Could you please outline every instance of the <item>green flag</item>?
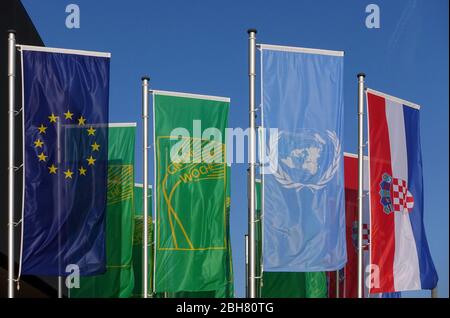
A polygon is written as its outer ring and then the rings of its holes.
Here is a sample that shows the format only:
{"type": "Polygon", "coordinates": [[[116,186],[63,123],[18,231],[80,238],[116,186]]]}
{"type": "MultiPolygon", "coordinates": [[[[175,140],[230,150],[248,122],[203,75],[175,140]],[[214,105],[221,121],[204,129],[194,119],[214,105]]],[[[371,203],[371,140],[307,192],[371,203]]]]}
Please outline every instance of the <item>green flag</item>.
{"type": "Polygon", "coordinates": [[[256,211],[258,223],[256,234],[257,248],[257,276],[263,278],[256,283],[259,290],[260,297],[265,298],[326,298],[328,292],[327,287],[326,272],[262,272],[261,268],[262,252],[262,235],[261,212],[262,202],[261,193],[261,181],[256,181],[256,211]]]}
{"type": "MultiPolygon", "coordinates": [[[[135,280],[134,288],[131,296],[140,298],[143,297],[143,274],[142,270],[143,266],[143,224],[144,226],[143,217],[143,184],[135,184],[134,191],[135,212],[134,221],[133,252],[133,268],[135,280]]],[[[148,297],[152,297],[153,279],[153,261],[154,255],[152,245],[154,238],[153,232],[152,211],[152,190],[150,185],[148,193],[149,196],[148,201],[148,270],[148,297]]]]}
{"type": "Polygon", "coordinates": [[[154,103],[156,171],[156,271],[155,281],[156,292],[204,292],[220,290],[228,281],[229,254],[228,217],[226,199],[227,189],[225,145],[225,129],[227,125],[229,106],[229,99],[187,94],[160,92],[154,92],[154,103]]]}
{"type": "MultiPolygon", "coordinates": [[[[142,184],[135,184],[135,229],[133,241],[133,266],[135,277],[135,283],[133,291],[133,297],[142,297],[142,253],[143,213],[142,209],[143,193],[142,184]]],[[[232,298],[234,295],[234,284],[231,249],[229,226],[227,232],[229,248],[227,256],[228,260],[227,273],[227,281],[223,287],[214,291],[188,292],[160,293],[152,296],[160,298],[162,297],[181,298],[232,298]]],[[[151,220],[152,210],[152,190],[150,187],[149,192],[149,252],[148,264],[149,268],[148,282],[149,290],[152,290],[153,278],[153,250],[152,246],[153,238],[153,224],[151,220]]],[[[229,217],[230,205],[230,167],[227,167],[227,218],[229,217]]],[[[149,292],[149,297],[153,295],[149,292]]]]}
{"type": "MultiPolygon", "coordinates": [[[[105,274],[80,278],[80,288],[74,288],[70,290],[70,298],[92,298],[129,297],[133,291],[134,283],[134,275],[132,265],[133,222],[134,214],[133,203],[135,136],[135,124],[110,124],[108,131],[108,179],[106,225],[106,254],[107,270],[105,274]]],[[[92,145],[95,149],[98,145],[92,145]]]]}
{"type": "MultiPolygon", "coordinates": [[[[230,228],[228,225],[227,230],[227,237],[228,245],[227,258],[227,262],[226,271],[227,279],[224,285],[220,288],[214,291],[185,292],[169,293],[168,297],[179,298],[234,298],[234,281],[232,261],[232,255],[230,235],[230,228]]],[[[231,176],[231,169],[229,165],[227,168],[227,195],[226,199],[227,213],[227,219],[229,219],[231,203],[231,198],[230,194],[231,186],[230,178],[231,176]]]]}

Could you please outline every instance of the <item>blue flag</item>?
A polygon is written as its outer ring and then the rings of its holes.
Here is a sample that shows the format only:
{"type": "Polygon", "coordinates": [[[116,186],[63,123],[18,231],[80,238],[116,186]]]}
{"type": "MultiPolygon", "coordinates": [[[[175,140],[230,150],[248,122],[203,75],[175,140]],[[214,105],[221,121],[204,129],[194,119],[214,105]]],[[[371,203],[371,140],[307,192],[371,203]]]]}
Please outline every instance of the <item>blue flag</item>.
{"type": "Polygon", "coordinates": [[[330,271],[342,268],[346,262],[343,153],[342,149],[344,108],[343,99],[343,52],[329,51],[261,45],[262,71],[262,111],[264,128],[278,128],[278,135],[271,134],[264,142],[264,152],[270,164],[263,168],[263,258],[265,271],[294,272],[330,271]]]}
{"type": "Polygon", "coordinates": [[[107,163],[109,80],[109,54],[80,51],[72,51],[23,46],[22,50],[24,117],[24,181],[22,274],[57,276],[65,276],[78,269],[80,275],[91,275],[103,273],[105,269],[105,214],[107,198],[107,163]]]}

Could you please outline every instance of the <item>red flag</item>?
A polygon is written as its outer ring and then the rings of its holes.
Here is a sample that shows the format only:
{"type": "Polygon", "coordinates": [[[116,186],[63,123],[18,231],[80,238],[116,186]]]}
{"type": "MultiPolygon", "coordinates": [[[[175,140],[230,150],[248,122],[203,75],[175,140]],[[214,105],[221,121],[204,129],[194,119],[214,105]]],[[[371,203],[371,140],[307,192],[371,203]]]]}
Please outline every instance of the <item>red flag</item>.
{"type": "MultiPolygon", "coordinates": [[[[345,198],[346,224],[347,262],[340,276],[340,291],[339,296],[342,298],[357,298],[357,288],[358,252],[357,248],[358,238],[358,188],[358,160],[356,155],[352,154],[344,154],[345,198]]],[[[336,298],[336,272],[329,272],[328,276],[329,282],[329,298],[336,298]]],[[[368,250],[367,244],[369,239],[369,228],[368,224],[363,224],[363,241],[364,251],[368,250]]]]}

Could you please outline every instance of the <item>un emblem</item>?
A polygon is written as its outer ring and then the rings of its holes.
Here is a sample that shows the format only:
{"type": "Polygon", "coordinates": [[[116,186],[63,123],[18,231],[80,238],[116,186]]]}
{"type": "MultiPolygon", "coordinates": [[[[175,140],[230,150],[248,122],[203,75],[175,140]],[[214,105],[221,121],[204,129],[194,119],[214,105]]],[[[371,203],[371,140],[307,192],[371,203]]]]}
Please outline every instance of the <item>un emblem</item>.
{"type": "Polygon", "coordinates": [[[269,141],[268,154],[271,172],[274,177],[284,188],[293,189],[299,191],[304,188],[314,191],[319,190],[325,187],[327,183],[331,181],[338,170],[341,158],[341,145],[336,132],[327,130],[325,136],[314,130],[304,130],[298,133],[281,132],[275,137],[271,136],[269,141]]]}

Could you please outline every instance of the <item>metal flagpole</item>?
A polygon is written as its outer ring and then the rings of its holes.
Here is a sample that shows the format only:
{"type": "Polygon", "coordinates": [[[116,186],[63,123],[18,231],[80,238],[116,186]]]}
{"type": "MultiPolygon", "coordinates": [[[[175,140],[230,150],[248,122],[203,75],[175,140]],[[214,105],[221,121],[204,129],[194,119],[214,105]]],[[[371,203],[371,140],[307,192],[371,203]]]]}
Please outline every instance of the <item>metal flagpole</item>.
{"type": "Polygon", "coordinates": [[[8,93],[9,97],[8,101],[9,123],[8,150],[8,229],[8,298],[14,298],[14,287],[13,289],[14,281],[14,202],[15,198],[14,187],[15,157],[14,153],[15,147],[15,127],[14,123],[15,117],[15,88],[16,66],[16,45],[15,30],[8,30],[8,93]]]}
{"type": "Polygon", "coordinates": [[[62,276],[58,276],[58,298],[63,298],[63,278],[62,276]]]}
{"type": "MultiPolygon", "coordinates": [[[[57,202],[58,208],[58,224],[61,225],[61,213],[62,209],[61,202],[62,192],[61,181],[61,171],[62,170],[58,169],[58,180],[57,178],[58,194],[57,202]]],[[[57,163],[58,167],[61,167],[61,123],[58,117],[57,122],[57,163]]],[[[58,266],[60,271],[61,267],[61,260],[61,234],[58,230],[58,266]]],[[[57,295],[58,298],[63,298],[62,286],[63,286],[62,280],[62,276],[58,276],[57,295]]]]}
{"type": "Polygon", "coordinates": [[[149,105],[148,101],[149,87],[149,77],[145,76],[142,79],[142,100],[143,134],[143,212],[143,220],[144,224],[143,229],[144,229],[143,238],[143,283],[143,297],[148,299],[148,213],[147,215],[148,209],[148,152],[149,148],[148,143],[148,111],[149,105]]]}
{"type": "Polygon", "coordinates": [[[340,298],[340,277],[339,272],[341,271],[337,270],[336,271],[336,298],[340,298]]]}
{"type": "Polygon", "coordinates": [[[249,154],[249,188],[248,186],[249,194],[248,198],[249,202],[248,228],[249,239],[249,298],[256,298],[256,248],[255,235],[256,231],[255,226],[255,193],[256,151],[255,120],[255,88],[256,66],[256,35],[257,31],[253,29],[248,30],[249,38],[249,120],[249,126],[250,130],[249,135],[249,145],[250,149],[249,154]]]}
{"type": "Polygon", "coordinates": [[[438,291],[437,287],[436,287],[432,289],[431,292],[431,298],[438,298],[438,291]]]}
{"type": "Polygon", "coordinates": [[[363,122],[364,108],[364,85],[365,73],[360,73],[357,75],[358,79],[358,290],[358,298],[363,298],[363,227],[363,164],[364,154],[363,150],[364,146],[363,122]]]}
{"type": "Polygon", "coordinates": [[[247,299],[249,297],[248,290],[248,280],[249,282],[248,275],[249,271],[248,264],[248,236],[247,233],[244,237],[245,241],[245,275],[246,279],[245,286],[245,293],[247,299]]]}

